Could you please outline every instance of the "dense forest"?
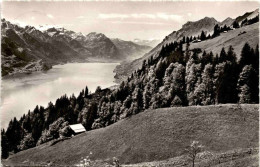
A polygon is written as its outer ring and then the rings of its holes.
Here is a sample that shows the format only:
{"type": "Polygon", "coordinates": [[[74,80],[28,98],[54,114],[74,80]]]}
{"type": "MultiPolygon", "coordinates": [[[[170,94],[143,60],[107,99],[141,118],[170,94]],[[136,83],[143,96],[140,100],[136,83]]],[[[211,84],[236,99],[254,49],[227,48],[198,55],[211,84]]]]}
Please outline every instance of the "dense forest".
{"type": "MultiPolygon", "coordinates": [[[[242,49],[239,61],[233,50],[231,45],[227,51],[223,48],[219,54],[215,55],[211,52],[207,53],[198,49],[189,50],[189,42],[184,39],[179,42],[174,42],[162,47],[159,56],[155,58],[151,57],[147,60],[143,61],[142,67],[134,72],[114,90],[97,88],[95,93],[90,94],[87,87],[76,97],[73,94],[70,98],[65,95],[56,100],[55,104],[50,102],[46,108],[37,105],[34,110],[23,116],[18,120],[15,118],[11,120],[7,129],[1,129],[2,158],[6,158],[11,154],[27,149],[58,138],[70,136],[71,132],[68,126],[69,124],[82,123],[86,130],[90,130],[105,127],[127,117],[149,109],[178,106],[199,105],[205,105],[229,103],[258,103],[259,87],[258,89],[259,71],[259,51],[258,47],[252,48],[246,43],[242,49]]],[[[205,35],[203,31],[201,37],[204,40],[205,35]]]]}

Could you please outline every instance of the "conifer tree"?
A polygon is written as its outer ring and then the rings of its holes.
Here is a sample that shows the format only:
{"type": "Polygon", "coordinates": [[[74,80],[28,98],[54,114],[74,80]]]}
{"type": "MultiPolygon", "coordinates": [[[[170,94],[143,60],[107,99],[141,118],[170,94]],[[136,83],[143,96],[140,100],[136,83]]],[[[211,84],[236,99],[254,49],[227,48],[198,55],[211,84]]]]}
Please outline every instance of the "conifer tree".
{"type": "Polygon", "coordinates": [[[233,62],[231,63],[236,63],[236,55],[232,46],[230,46],[227,53],[227,59],[226,57],[227,61],[233,62]]]}
{"type": "Polygon", "coordinates": [[[202,31],[200,37],[201,41],[202,41],[206,40],[206,36],[204,31],[202,31]]]}
{"type": "Polygon", "coordinates": [[[202,70],[207,63],[208,63],[207,60],[207,55],[205,49],[202,54],[201,59],[200,61],[202,65],[202,70]]]}
{"type": "Polygon", "coordinates": [[[219,59],[219,63],[221,63],[226,62],[227,58],[227,55],[224,48],[223,47],[220,53],[219,59]]]}
{"type": "Polygon", "coordinates": [[[95,93],[100,93],[101,91],[101,87],[99,86],[98,85],[95,91],[95,93]]]}
{"type": "Polygon", "coordinates": [[[85,96],[84,94],[85,98],[87,97],[89,93],[88,86],[86,86],[85,91],[85,96]]]}
{"type": "Polygon", "coordinates": [[[183,36],[182,43],[186,43],[187,42],[185,36],[183,36]]]}
{"type": "Polygon", "coordinates": [[[214,32],[212,36],[213,38],[219,36],[220,34],[220,28],[218,24],[216,24],[214,28],[214,32]]]}
{"type": "Polygon", "coordinates": [[[190,40],[190,38],[188,37],[186,37],[186,43],[189,44],[190,40]]]}
{"type": "Polygon", "coordinates": [[[193,37],[191,36],[189,41],[192,42],[193,41],[193,37]]]}
{"type": "Polygon", "coordinates": [[[216,104],[221,103],[236,103],[237,101],[237,88],[236,90],[237,78],[238,74],[237,73],[237,67],[236,63],[233,63],[229,61],[221,63],[220,63],[216,65],[215,70],[214,78],[215,98],[215,102],[216,104]]]}
{"type": "Polygon", "coordinates": [[[245,43],[245,44],[242,49],[241,54],[241,56],[239,62],[240,70],[242,70],[245,65],[249,65],[254,63],[253,62],[254,52],[253,54],[250,46],[248,43],[245,43]]]}
{"type": "Polygon", "coordinates": [[[185,63],[187,63],[190,58],[190,53],[189,48],[190,44],[188,42],[186,45],[186,48],[184,57],[185,61],[184,59],[185,63]]]}
{"type": "Polygon", "coordinates": [[[6,135],[7,139],[9,142],[9,151],[14,151],[14,153],[18,152],[19,151],[17,146],[18,146],[23,136],[23,132],[21,127],[20,124],[14,116],[14,119],[10,121],[9,125],[6,131],[6,135]]]}
{"type": "Polygon", "coordinates": [[[1,155],[2,159],[6,159],[9,155],[9,146],[8,139],[6,135],[4,128],[2,131],[1,129],[1,155]]]}
{"type": "Polygon", "coordinates": [[[233,28],[239,28],[240,27],[237,21],[234,21],[233,24],[233,28]]]}
{"type": "Polygon", "coordinates": [[[252,63],[252,65],[255,70],[256,70],[257,74],[259,74],[259,69],[258,71],[259,67],[259,48],[258,43],[255,49],[254,54],[252,60],[253,58],[252,63]]]}

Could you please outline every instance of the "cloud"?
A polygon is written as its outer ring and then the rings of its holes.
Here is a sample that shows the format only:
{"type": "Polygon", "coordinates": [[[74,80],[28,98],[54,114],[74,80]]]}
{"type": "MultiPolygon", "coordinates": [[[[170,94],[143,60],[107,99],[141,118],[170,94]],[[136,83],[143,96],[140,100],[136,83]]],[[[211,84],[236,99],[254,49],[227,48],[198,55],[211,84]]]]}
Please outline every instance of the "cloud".
{"type": "Polygon", "coordinates": [[[113,13],[115,14],[99,14],[98,18],[103,19],[122,19],[129,18],[129,15],[123,14],[117,14],[113,13]]]}
{"type": "Polygon", "coordinates": [[[126,19],[130,18],[141,19],[158,19],[167,20],[171,20],[179,22],[183,21],[183,16],[171,14],[164,13],[148,14],[144,13],[136,14],[137,13],[131,14],[124,14],[112,13],[110,14],[99,14],[98,17],[100,19],[126,19]]]}
{"type": "Polygon", "coordinates": [[[190,18],[192,15],[192,13],[187,13],[187,14],[190,18]]]}
{"type": "Polygon", "coordinates": [[[154,19],[157,17],[153,14],[146,14],[142,13],[144,14],[131,14],[130,17],[137,18],[145,18],[154,19]]]}
{"type": "Polygon", "coordinates": [[[9,21],[15,24],[16,24],[21,27],[24,27],[28,25],[28,23],[15,19],[15,20],[10,19],[9,21]]]}
{"type": "Polygon", "coordinates": [[[53,25],[49,24],[44,24],[46,25],[37,25],[34,27],[41,31],[44,31],[50,28],[64,28],[65,26],[69,27],[67,26],[73,26],[73,24],[51,24],[53,25]]]}
{"type": "Polygon", "coordinates": [[[111,23],[116,24],[137,24],[152,25],[170,25],[172,24],[157,22],[143,22],[129,21],[111,21],[111,23]]]}
{"type": "Polygon", "coordinates": [[[48,17],[52,19],[54,18],[53,15],[49,14],[47,14],[47,18],[48,17]]]}
{"type": "Polygon", "coordinates": [[[173,21],[181,22],[183,18],[182,16],[178,15],[171,14],[161,13],[157,13],[157,17],[165,20],[175,20],[173,21]]]}

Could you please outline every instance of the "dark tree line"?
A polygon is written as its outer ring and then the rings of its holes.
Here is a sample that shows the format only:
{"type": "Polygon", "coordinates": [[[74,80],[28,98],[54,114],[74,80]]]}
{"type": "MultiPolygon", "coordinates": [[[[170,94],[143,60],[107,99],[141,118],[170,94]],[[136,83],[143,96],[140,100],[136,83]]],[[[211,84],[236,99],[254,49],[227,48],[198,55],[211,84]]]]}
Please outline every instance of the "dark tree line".
{"type": "MultiPolygon", "coordinates": [[[[232,30],[230,26],[227,26],[225,25],[221,27],[217,24],[214,26],[214,30],[212,35],[208,34],[208,36],[205,31],[202,30],[200,34],[201,35],[195,36],[186,37],[184,36],[180,42],[181,43],[188,43],[198,41],[198,40],[203,41],[205,40],[214,38],[220,35],[220,33],[226,32],[232,30]]],[[[233,26],[234,28],[234,25],[233,26]]],[[[238,26],[239,28],[239,25],[238,26]]]]}
{"type": "Polygon", "coordinates": [[[257,16],[251,19],[247,19],[247,18],[242,21],[241,23],[241,27],[244,26],[256,23],[257,22],[259,22],[259,15],[257,15],[257,16]]]}
{"type": "Polygon", "coordinates": [[[240,26],[237,20],[234,21],[232,25],[234,29],[235,28],[239,28],[244,26],[253,24],[257,22],[259,22],[259,15],[255,16],[254,18],[248,19],[247,18],[242,21],[240,26]]]}
{"type": "Polygon", "coordinates": [[[87,86],[76,98],[73,94],[70,98],[65,95],[56,100],[56,104],[49,103],[47,108],[36,106],[34,110],[23,116],[18,120],[15,118],[11,120],[7,129],[1,131],[2,143],[2,158],[7,158],[10,151],[16,153],[16,152],[33,147],[39,144],[64,136],[69,136],[68,124],[82,123],[85,128],[89,130],[107,126],[132,115],[143,111],[147,109],[151,109],[176,106],[201,105],[207,105],[223,103],[257,103],[259,90],[258,85],[259,71],[258,73],[259,65],[258,61],[259,55],[258,45],[254,50],[246,43],[242,49],[239,61],[231,45],[227,51],[223,48],[219,54],[215,55],[211,52],[207,54],[205,51],[201,53],[196,50],[190,51],[188,44],[184,52],[182,47],[183,42],[174,42],[163,46],[157,57],[151,57],[143,62],[142,66],[131,74],[126,81],[121,82],[117,89],[113,90],[97,88],[94,94],[89,93],[87,86]]]}

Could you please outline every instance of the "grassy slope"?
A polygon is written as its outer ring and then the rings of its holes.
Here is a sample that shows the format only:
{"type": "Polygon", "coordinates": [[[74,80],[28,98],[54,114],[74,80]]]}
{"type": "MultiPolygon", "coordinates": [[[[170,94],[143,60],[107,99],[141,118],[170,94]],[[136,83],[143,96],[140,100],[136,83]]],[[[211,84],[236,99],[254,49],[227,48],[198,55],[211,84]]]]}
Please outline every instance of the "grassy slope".
{"type": "Polygon", "coordinates": [[[192,140],[198,140],[204,145],[206,150],[215,153],[224,152],[230,150],[242,148],[254,147],[258,147],[258,134],[259,128],[258,109],[258,105],[243,105],[241,110],[235,105],[223,105],[219,106],[191,107],[170,108],[150,110],[120,121],[108,127],[87,132],[87,133],[76,136],[72,139],[61,142],[51,146],[41,146],[18,153],[10,157],[6,163],[20,164],[27,160],[38,163],[43,162],[52,162],[55,164],[74,164],[79,162],[81,157],[86,156],[92,151],[91,159],[106,159],[114,157],[118,157],[121,163],[133,163],[154,161],[166,159],[182,155],[185,149],[192,140]]]}
{"type": "MultiPolygon", "coordinates": [[[[202,152],[196,155],[195,166],[198,167],[247,167],[259,167],[258,162],[259,164],[258,153],[259,149],[258,148],[238,149],[220,153],[214,153],[207,151],[202,152]]],[[[191,166],[191,161],[187,156],[183,155],[184,156],[180,156],[161,161],[145,162],[136,164],[122,165],[124,167],[155,167],[153,166],[160,167],[176,167],[191,166]]]]}
{"type": "Polygon", "coordinates": [[[219,54],[223,46],[227,52],[230,45],[232,45],[236,54],[239,59],[241,52],[241,51],[245,43],[248,42],[252,48],[253,47],[255,50],[256,45],[259,44],[259,23],[255,23],[255,24],[250,25],[233,30],[226,33],[221,33],[221,35],[215,38],[197,43],[191,43],[190,48],[191,49],[196,48],[200,48],[208,53],[211,51],[215,54],[219,54]],[[245,31],[247,33],[239,35],[240,33],[245,31]]]}

